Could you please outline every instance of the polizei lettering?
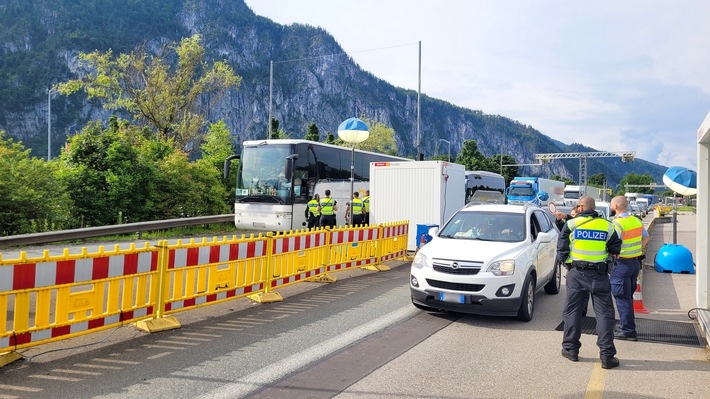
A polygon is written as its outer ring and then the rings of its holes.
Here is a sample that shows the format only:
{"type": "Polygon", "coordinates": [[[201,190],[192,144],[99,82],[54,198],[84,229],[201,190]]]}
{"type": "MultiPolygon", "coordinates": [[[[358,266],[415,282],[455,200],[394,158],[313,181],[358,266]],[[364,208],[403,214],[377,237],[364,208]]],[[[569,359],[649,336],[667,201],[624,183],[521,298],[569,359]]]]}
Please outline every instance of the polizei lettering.
{"type": "Polygon", "coordinates": [[[578,229],[574,229],[574,238],[577,239],[591,240],[602,241],[607,241],[608,232],[604,231],[588,230],[578,229]]]}

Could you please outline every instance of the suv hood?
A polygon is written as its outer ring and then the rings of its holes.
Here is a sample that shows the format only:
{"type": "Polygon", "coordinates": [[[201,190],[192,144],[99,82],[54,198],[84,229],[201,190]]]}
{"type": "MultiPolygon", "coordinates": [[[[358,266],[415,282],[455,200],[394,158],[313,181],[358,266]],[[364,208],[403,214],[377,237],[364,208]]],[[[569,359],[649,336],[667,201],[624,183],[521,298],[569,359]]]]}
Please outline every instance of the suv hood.
{"type": "Polygon", "coordinates": [[[497,259],[506,259],[515,258],[528,245],[527,241],[517,242],[498,242],[477,240],[451,239],[434,237],[431,241],[422,247],[419,251],[430,259],[436,258],[474,261],[487,263],[492,260],[497,259]]]}

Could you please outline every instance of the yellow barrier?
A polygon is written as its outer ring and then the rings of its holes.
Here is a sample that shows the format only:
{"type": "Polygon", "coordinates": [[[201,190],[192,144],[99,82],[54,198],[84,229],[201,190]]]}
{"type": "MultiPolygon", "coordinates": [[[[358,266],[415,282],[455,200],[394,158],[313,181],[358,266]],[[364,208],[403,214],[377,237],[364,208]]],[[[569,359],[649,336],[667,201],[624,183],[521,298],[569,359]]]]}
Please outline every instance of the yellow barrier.
{"type": "Polygon", "coordinates": [[[132,323],[148,332],[180,327],[179,322],[170,314],[246,296],[258,302],[281,301],[280,295],[271,290],[304,281],[335,282],[327,273],[354,268],[369,268],[375,270],[389,270],[382,262],[406,256],[408,221],[372,226],[342,227],[253,236],[182,242],[170,246],[167,241],[138,248],[133,244],[125,251],[117,245],[113,251],[106,252],[102,246],[96,253],[87,253],[86,247],[78,254],[70,254],[67,248],[60,256],[50,256],[47,250],[42,257],[28,258],[24,252],[16,260],[0,260],[0,312],[7,316],[0,318],[0,366],[6,352],[132,323]]]}
{"type": "Polygon", "coordinates": [[[51,256],[45,251],[43,257],[27,258],[23,252],[19,260],[0,260],[0,312],[7,316],[0,318],[0,352],[10,349],[17,349],[119,326],[153,316],[158,298],[154,283],[157,277],[158,251],[147,244],[142,248],[136,248],[133,243],[128,250],[120,250],[117,245],[115,250],[107,252],[101,246],[98,252],[89,254],[84,247],[80,254],[70,254],[67,248],[61,256],[51,256]]]}

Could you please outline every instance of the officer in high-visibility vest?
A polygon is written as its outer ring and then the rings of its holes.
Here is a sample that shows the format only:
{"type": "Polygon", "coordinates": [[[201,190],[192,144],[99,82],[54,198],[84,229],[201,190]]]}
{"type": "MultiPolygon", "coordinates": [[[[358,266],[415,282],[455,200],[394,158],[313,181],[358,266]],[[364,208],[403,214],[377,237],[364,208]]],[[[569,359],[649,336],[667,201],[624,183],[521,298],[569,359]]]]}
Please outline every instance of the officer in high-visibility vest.
{"type": "Polygon", "coordinates": [[[370,190],[366,190],[365,195],[363,198],[364,214],[364,223],[365,225],[369,225],[370,221],[370,190]]]}
{"type": "Polygon", "coordinates": [[[313,198],[308,202],[306,210],[307,226],[308,229],[320,227],[320,214],[318,209],[319,207],[320,198],[318,194],[315,194],[313,198]]]}
{"type": "Polygon", "coordinates": [[[577,216],[566,222],[559,237],[557,249],[559,259],[564,261],[568,270],[566,276],[566,299],[563,312],[564,329],[561,355],[574,362],[579,360],[582,312],[587,308],[590,294],[591,294],[596,320],[597,344],[600,349],[601,366],[605,369],[619,367],[619,360],[615,357],[616,351],[614,344],[615,313],[608,273],[610,264],[607,259],[619,256],[622,242],[611,222],[599,216],[595,209],[595,202],[592,197],[584,196],[579,199],[577,207],[577,216]]]}
{"type": "Polygon", "coordinates": [[[352,206],[349,208],[352,213],[351,221],[354,226],[362,225],[364,221],[364,217],[363,212],[364,209],[363,204],[363,200],[359,199],[359,195],[358,191],[353,193],[352,206]]]}
{"type": "Polygon", "coordinates": [[[325,198],[321,199],[319,204],[318,211],[320,215],[320,227],[328,227],[332,228],[335,227],[336,223],[335,211],[337,211],[337,202],[329,196],[332,194],[330,190],[325,190],[325,198]]]}
{"type": "Polygon", "coordinates": [[[611,212],[617,216],[612,221],[622,241],[621,252],[610,275],[612,294],[615,299],[619,318],[619,330],[615,335],[616,339],[638,341],[634,316],[633,301],[633,296],[637,286],[637,280],[641,267],[641,263],[644,256],[644,250],[650,238],[648,233],[643,224],[637,217],[631,215],[627,212],[628,200],[625,196],[617,196],[612,199],[610,206],[611,212]]]}

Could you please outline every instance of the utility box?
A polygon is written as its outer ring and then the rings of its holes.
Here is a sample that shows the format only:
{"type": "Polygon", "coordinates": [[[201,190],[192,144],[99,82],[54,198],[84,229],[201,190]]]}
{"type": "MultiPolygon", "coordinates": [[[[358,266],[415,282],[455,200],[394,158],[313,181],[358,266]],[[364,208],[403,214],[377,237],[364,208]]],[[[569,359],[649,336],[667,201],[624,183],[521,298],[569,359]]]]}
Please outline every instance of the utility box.
{"type": "Polygon", "coordinates": [[[416,234],[418,225],[433,225],[442,226],[453,214],[465,205],[465,166],[442,161],[419,161],[415,162],[370,162],[370,225],[408,220],[409,222],[407,251],[416,251],[420,239],[416,234]]]}

